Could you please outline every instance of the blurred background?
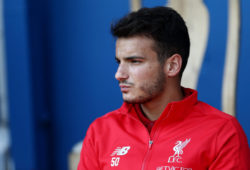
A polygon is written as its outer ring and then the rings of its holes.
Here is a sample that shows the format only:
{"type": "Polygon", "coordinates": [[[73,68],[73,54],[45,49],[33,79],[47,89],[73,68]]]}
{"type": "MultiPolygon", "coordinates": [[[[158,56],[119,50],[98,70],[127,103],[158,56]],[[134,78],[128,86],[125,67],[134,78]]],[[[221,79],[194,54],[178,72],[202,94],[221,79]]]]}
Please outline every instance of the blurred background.
{"type": "MultiPolygon", "coordinates": [[[[111,0],[105,1],[97,0],[0,0],[0,170],[65,170],[70,169],[69,159],[75,145],[83,140],[89,124],[96,118],[119,107],[122,103],[121,93],[114,76],[117,66],[115,60],[115,40],[110,33],[110,24],[131,11],[143,7],[164,6],[171,2],[164,0],[118,0],[111,0]]],[[[187,23],[193,38],[192,56],[197,56],[193,61],[200,61],[197,63],[189,63],[191,69],[186,77],[197,77],[197,80],[189,81],[196,83],[190,84],[184,82],[184,86],[195,88],[199,91],[199,99],[219,109],[236,116],[250,141],[250,106],[249,102],[250,90],[250,80],[249,71],[250,59],[249,55],[250,43],[250,22],[249,18],[250,0],[177,0],[171,0],[172,6],[176,7],[188,22],[187,23]],[[196,30],[201,30],[202,34],[192,34],[196,30]],[[199,13],[194,12],[201,9],[199,13]]]]}

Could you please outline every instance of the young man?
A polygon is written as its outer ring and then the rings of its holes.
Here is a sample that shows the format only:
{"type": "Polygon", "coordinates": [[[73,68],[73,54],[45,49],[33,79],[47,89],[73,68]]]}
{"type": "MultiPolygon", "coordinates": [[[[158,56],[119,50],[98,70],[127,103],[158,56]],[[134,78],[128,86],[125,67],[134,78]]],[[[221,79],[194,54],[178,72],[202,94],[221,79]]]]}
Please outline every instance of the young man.
{"type": "Polygon", "coordinates": [[[129,170],[203,170],[234,170],[250,170],[250,153],[246,137],[241,127],[235,118],[220,111],[202,102],[197,100],[197,91],[181,87],[180,83],[182,74],[187,63],[190,45],[188,32],[185,23],[179,14],[171,8],[165,7],[157,7],[155,8],[143,8],[136,12],[132,12],[123,18],[111,28],[113,36],[117,37],[116,46],[116,59],[119,65],[115,77],[119,82],[124,102],[120,109],[111,112],[96,120],[90,125],[83,143],[78,170],[106,170],[110,169],[129,170]]]}

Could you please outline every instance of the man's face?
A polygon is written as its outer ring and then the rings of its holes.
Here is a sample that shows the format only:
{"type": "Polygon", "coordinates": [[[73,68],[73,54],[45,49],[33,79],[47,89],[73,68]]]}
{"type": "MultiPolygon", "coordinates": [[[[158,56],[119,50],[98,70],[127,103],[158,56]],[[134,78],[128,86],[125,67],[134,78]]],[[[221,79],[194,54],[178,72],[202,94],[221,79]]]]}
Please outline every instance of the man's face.
{"type": "Polygon", "coordinates": [[[118,38],[116,45],[116,59],[119,64],[115,77],[119,82],[120,87],[122,92],[123,98],[124,101],[130,103],[145,103],[150,101],[159,95],[160,95],[165,86],[165,75],[162,67],[159,62],[157,57],[157,53],[153,49],[154,41],[146,37],[142,36],[136,36],[129,38],[118,38]]]}

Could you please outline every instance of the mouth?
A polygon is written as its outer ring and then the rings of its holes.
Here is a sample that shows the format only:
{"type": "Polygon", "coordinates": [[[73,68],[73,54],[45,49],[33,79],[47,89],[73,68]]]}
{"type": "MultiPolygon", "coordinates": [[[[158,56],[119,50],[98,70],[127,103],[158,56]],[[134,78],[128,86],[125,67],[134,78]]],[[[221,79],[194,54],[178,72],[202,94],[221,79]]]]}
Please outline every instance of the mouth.
{"type": "Polygon", "coordinates": [[[131,87],[130,85],[122,84],[118,85],[120,86],[121,92],[126,93],[128,92],[131,87]]]}

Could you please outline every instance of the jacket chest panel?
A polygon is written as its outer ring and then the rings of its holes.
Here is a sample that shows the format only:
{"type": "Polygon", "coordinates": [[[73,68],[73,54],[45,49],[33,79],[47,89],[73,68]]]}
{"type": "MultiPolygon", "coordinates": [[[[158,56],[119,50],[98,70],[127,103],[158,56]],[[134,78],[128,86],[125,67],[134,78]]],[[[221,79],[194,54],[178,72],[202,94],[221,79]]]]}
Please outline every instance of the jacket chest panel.
{"type": "Polygon", "coordinates": [[[106,170],[111,169],[137,170],[140,169],[143,161],[144,155],[145,155],[147,150],[147,146],[145,144],[140,141],[135,140],[120,138],[120,140],[116,140],[109,148],[111,148],[105,153],[100,156],[100,162],[102,169],[106,170]]]}
{"type": "Polygon", "coordinates": [[[177,129],[175,134],[175,130],[162,128],[157,136],[153,138],[153,142],[151,148],[149,146],[149,136],[143,135],[138,134],[133,136],[127,134],[123,131],[116,131],[117,134],[111,136],[117,136],[111,140],[114,142],[107,142],[111,145],[106,146],[105,142],[100,148],[104,148],[100,154],[100,162],[102,169],[126,169],[132,170],[147,169],[149,170],[154,169],[158,170],[165,169],[179,169],[187,170],[198,169],[206,169],[207,165],[208,165],[210,160],[206,160],[206,158],[210,157],[209,153],[212,154],[211,149],[212,136],[210,137],[204,134],[204,138],[200,138],[200,136],[195,136],[193,130],[194,129],[183,131],[179,134],[177,129]]]}

